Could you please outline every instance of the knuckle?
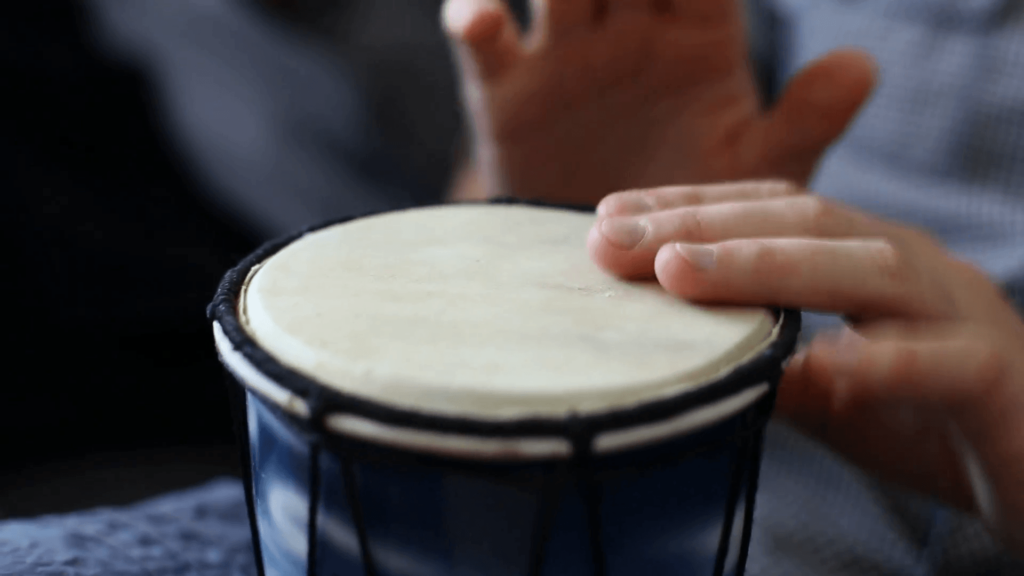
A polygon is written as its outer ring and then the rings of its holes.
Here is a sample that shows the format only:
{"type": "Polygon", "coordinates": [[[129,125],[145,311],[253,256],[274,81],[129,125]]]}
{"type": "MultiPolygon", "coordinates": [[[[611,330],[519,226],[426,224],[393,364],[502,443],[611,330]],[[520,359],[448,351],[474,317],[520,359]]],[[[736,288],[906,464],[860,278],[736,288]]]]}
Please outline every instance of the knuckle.
{"type": "Polygon", "coordinates": [[[703,203],[704,199],[701,188],[693,186],[674,186],[651,190],[648,197],[651,204],[660,208],[675,206],[685,206],[699,204],[703,203]]]}
{"type": "Polygon", "coordinates": [[[754,183],[754,186],[762,192],[764,196],[768,197],[800,195],[804,195],[804,189],[795,183],[791,181],[783,179],[766,179],[754,183]]]}
{"type": "Polygon", "coordinates": [[[901,313],[917,315],[933,308],[929,303],[929,294],[934,294],[936,290],[921,290],[921,283],[911,260],[890,240],[878,240],[870,253],[870,269],[880,283],[884,291],[890,295],[889,300],[892,306],[901,313]]]}
{"type": "Polygon", "coordinates": [[[662,203],[662,199],[666,196],[671,196],[678,189],[670,187],[660,187],[662,188],[644,189],[631,191],[631,196],[637,202],[646,205],[652,212],[659,210],[662,203]]]}
{"type": "Polygon", "coordinates": [[[922,315],[934,317],[955,317],[971,306],[970,302],[981,296],[998,290],[984,271],[973,264],[959,259],[948,253],[942,243],[927,230],[919,227],[905,227],[891,242],[903,248],[901,259],[903,272],[891,279],[903,286],[906,307],[922,315]],[[971,294],[966,300],[964,294],[971,294]]]}
{"type": "Polygon", "coordinates": [[[786,276],[792,274],[794,270],[787,270],[776,247],[764,240],[754,239],[746,242],[745,259],[748,263],[752,279],[767,278],[776,275],[786,276]]]}
{"type": "Polygon", "coordinates": [[[943,250],[944,248],[940,242],[931,232],[924,228],[917,226],[909,226],[905,227],[904,234],[906,240],[910,245],[931,250],[943,250]]]}
{"type": "Polygon", "coordinates": [[[870,254],[871,266],[879,278],[896,287],[905,286],[910,277],[910,271],[908,261],[894,244],[887,240],[881,240],[876,243],[870,254]]]}
{"type": "Polygon", "coordinates": [[[830,235],[836,229],[837,209],[833,204],[817,196],[806,196],[795,199],[795,203],[799,208],[800,216],[806,228],[806,232],[816,236],[830,235]]]}
{"type": "Polygon", "coordinates": [[[953,270],[971,285],[975,287],[988,286],[995,288],[991,278],[987,272],[976,264],[963,260],[950,257],[953,268],[953,270]]]}
{"type": "Polygon", "coordinates": [[[969,376],[980,386],[992,385],[1002,380],[1008,368],[1008,360],[1001,347],[987,338],[975,347],[978,348],[972,353],[976,359],[969,376]]]}
{"type": "Polygon", "coordinates": [[[699,208],[687,208],[680,210],[676,224],[676,233],[681,240],[700,242],[708,241],[707,233],[707,225],[705,220],[705,216],[699,208]]]}
{"type": "Polygon", "coordinates": [[[902,346],[894,351],[887,370],[889,378],[893,381],[912,381],[919,375],[922,368],[921,354],[916,348],[908,346],[902,346]]]}

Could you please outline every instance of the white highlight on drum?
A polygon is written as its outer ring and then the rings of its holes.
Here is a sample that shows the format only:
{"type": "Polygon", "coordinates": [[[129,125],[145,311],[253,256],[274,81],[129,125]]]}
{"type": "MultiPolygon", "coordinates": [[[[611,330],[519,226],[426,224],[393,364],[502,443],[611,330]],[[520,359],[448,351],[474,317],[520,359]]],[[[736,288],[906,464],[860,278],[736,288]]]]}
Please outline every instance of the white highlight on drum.
{"type": "Polygon", "coordinates": [[[601,433],[596,437],[593,449],[598,454],[610,453],[653,443],[665,439],[678,436],[710,426],[738,413],[752,404],[769,391],[769,384],[763,383],[725,399],[656,423],[642,425],[631,428],[601,433]]]}
{"type": "MultiPolygon", "coordinates": [[[[386,540],[373,542],[372,547],[373,562],[380,572],[405,576],[442,576],[446,573],[438,564],[435,558],[424,557],[386,540]]],[[[343,554],[353,559],[361,559],[357,533],[351,523],[327,512],[322,512],[318,520],[319,531],[321,536],[334,547],[333,553],[343,554]]]]}
{"type": "MultiPolygon", "coordinates": [[[[268,478],[263,513],[257,513],[257,519],[261,533],[270,537],[261,538],[261,546],[268,548],[263,554],[273,553],[272,556],[283,556],[285,560],[293,563],[299,561],[304,562],[308,545],[308,495],[289,482],[276,478],[268,478]]],[[[267,565],[273,564],[279,566],[278,562],[272,562],[267,565]]]]}
{"type": "Polygon", "coordinates": [[[303,418],[309,418],[310,414],[309,406],[304,400],[273,381],[258,370],[239,352],[235,349],[224,332],[219,322],[214,322],[213,326],[215,343],[222,362],[241,383],[255,391],[293,415],[303,418]]]}
{"type": "Polygon", "coordinates": [[[325,417],[325,427],[333,432],[364,440],[395,447],[454,457],[486,460],[503,459],[530,459],[567,458],[573,453],[569,440],[557,437],[543,438],[489,438],[411,429],[384,424],[351,414],[332,414],[325,417]]]}
{"type": "MultiPolygon", "coordinates": [[[[337,413],[325,416],[324,426],[332,432],[366,441],[399,448],[453,457],[486,460],[564,459],[573,455],[570,440],[556,437],[540,438],[492,438],[419,430],[384,424],[357,415],[337,413]]],[[[768,392],[769,384],[763,383],[725,399],[660,422],[597,434],[593,448],[595,453],[604,454],[634,448],[690,433],[722,421],[744,410],[768,392]]]]}

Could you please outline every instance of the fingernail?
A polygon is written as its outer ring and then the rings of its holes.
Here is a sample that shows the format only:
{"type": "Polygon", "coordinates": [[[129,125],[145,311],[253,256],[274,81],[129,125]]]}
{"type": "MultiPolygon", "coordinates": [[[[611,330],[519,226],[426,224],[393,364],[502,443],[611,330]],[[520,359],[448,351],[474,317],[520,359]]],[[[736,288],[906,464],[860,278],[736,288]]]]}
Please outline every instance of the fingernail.
{"type": "Polygon", "coordinates": [[[715,250],[707,246],[679,243],[675,245],[677,251],[695,268],[699,270],[710,270],[714,268],[716,264],[716,255],[715,250]]]}
{"type": "Polygon", "coordinates": [[[629,218],[611,218],[603,221],[600,228],[603,236],[614,246],[622,250],[632,250],[639,246],[647,235],[649,230],[646,221],[629,218]]]}
{"type": "Polygon", "coordinates": [[[616,196],[600,203],[598,207],[598,214],[605,216],[616,215],[620,216],[645,214],[654,211],[655,207],[651,200],[646,197],[638,195],[625,195],[621,196],[616,196]]]}

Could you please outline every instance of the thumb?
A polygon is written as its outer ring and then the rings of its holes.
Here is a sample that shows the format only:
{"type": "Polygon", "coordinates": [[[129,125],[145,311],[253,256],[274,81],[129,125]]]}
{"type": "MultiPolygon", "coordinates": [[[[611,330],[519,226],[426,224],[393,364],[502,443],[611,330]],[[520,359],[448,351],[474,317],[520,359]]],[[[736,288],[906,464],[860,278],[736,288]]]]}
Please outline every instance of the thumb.
{"type": "Polygon", "coordinates": [[[789,82],[775,106],[769,111],[762,127],[762,149],[767,165],[778,171],[773,175],[806,184],[826,148],[844,132],[868,97],[876,82],[876,73],[873,59],[863,51],[848,49],[834,51],[807,65],[789,82]]]}

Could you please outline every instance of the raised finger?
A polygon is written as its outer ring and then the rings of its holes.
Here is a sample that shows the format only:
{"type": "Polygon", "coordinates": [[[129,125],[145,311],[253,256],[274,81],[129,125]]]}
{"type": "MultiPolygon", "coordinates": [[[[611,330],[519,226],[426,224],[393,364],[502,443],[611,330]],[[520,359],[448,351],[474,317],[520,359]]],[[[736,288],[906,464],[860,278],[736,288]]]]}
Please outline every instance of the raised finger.
{"type": "Polygon", "coordinates": [[[518,26],[506,5],[500,0],[446,0],[442,9],[442,25],[455,46],[458,62],[464,76],[484,81],[488,81],[505,73],[522,57],[522,46],[518,26]]]}
{"type": "MultiPolygon", "coordinates": [[[[785,196],[780,193],[779,197],[760,201],[699,204],[633,216],[602,218],[595,225],[596,233],[591,236],[590,249],[595,261],[608,270],[626,277],[649,275],[653,270],[655,256],[660,247],[670,242],[711,243],[743,238],[852,237],[871,237],[886,236],[889,231],[887,224],[810,195],[785,196]]],[[[767,189],[766,193],[777,193],[776,189],[767,189]]]]}
{"type": "Polygon", "coordinates": [[[597,213],[602,216],[616,216],[637,215],[686,206],[740,201],[759,200],[804,194],[805,190],[785,181],[751,181],[691,186],[671,186],[639,190],[631,190],[614,193],[604,198],[597,206],[597,213]]]}
{"type": "Polygon", "coordinates": [[[942,317],[943,311],[935,283],[922,281],[913,262],[908,259],[889,241],[881,239],[744,239],[706,245],[672,243],[661,247],[655,259],[656,278],[670,292],[688,300],[716,304],[790,307],[839,313],[864,319],[886,317],[929,319],[942,317]]]}
{"type": "Polygon", "coordinates": [[[788,83],[779,100],[753,134],[760,142],[766,161],[779,169],[780,173],[802,183],[808,179],[825,149],[835,141],[848,126],[869,95],[876,82],[876,74],[871,56],[859,50],[837,50],[826,55],[805,67],[788,83]]]}

